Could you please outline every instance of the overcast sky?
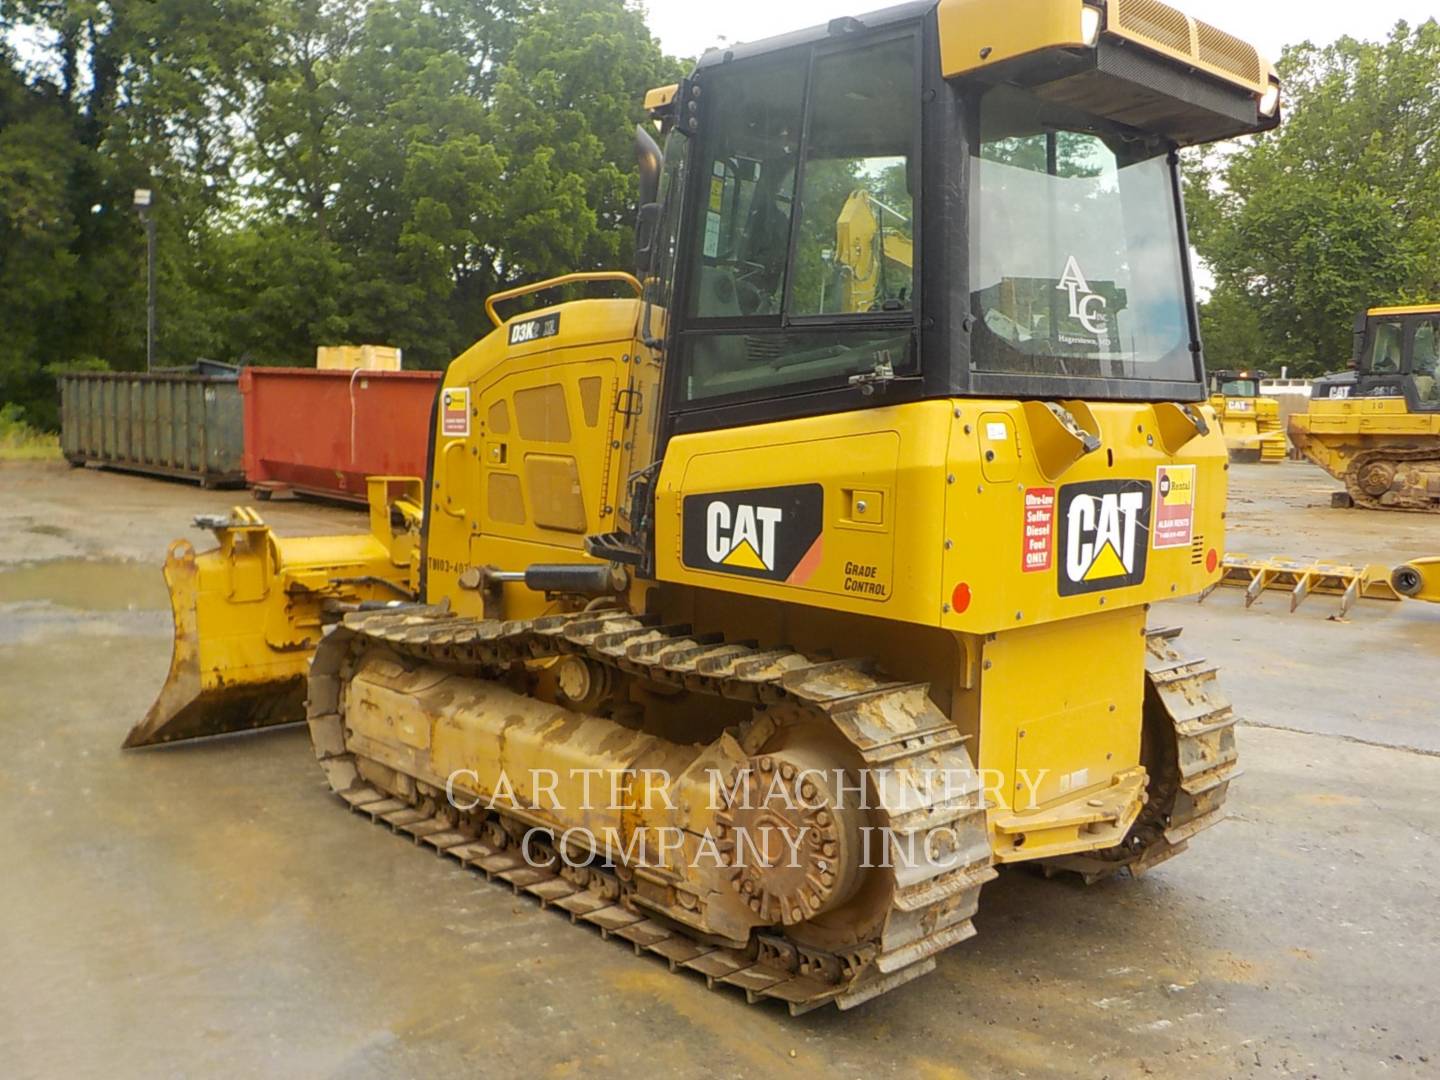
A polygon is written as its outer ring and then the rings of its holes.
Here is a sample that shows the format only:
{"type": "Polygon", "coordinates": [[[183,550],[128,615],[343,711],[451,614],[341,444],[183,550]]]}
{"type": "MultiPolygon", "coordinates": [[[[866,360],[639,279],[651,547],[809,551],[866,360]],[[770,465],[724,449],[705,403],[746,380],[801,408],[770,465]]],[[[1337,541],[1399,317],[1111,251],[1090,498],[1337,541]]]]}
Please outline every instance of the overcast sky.
{"type": "MultiPolygon", "coordinates": [[[[1414,25],[1436,14],[1436,0],[1364,0],[1358,3],[1318,0],[1180,0],[1174,5],[1254,44],[1273,60],[1278,58],[1281,46],[1307,39],[1321,45],[1345,34],[1364,39],[1381,39],[1402,17],[1414,25]]],[[[751,41],[825,22],[839,15],[857,15],[886,6],[886,0],[726,0],[720,3],[702,3],[697,0],[644,0],[649,12],[649,25],[671,55],[697,57],[708,47],[726,42],[751,41]]]]}

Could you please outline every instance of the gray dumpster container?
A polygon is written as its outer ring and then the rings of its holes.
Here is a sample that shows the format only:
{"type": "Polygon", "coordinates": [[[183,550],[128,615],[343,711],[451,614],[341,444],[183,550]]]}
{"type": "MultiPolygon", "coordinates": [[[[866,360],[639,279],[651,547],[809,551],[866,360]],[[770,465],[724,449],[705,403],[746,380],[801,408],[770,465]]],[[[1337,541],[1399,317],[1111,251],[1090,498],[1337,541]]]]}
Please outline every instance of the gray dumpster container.
{"type": "Polygon", "coordinates": [[[116,469],[192,479],[207,487],[244,485],[242,403],[238,385],[238,369],[204,361],[190,368],[166,369],[147,374],[120,372],[78,372],[58,376],[61,399],[61,452],[74,465],[92,463],[116,469]]]}

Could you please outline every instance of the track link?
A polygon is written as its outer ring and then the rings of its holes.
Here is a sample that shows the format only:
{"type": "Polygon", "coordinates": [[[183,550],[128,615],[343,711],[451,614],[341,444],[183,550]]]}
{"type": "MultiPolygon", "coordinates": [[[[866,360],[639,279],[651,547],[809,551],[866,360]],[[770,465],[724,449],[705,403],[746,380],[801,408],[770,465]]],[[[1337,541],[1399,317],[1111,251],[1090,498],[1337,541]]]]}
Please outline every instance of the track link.
{"type": "Polygon", "coordinates": [[[1229,701],[1218,691],[1217,668],[1200,657],[1187,656],[1178,644],[1179,628],[1147,631],[1145,726],[1142,759],[1151,772],[1147,803],[1123,844],[1103,851],[1042,861],[1045,873],[1076,872],[1089,884],[1128,869],[1135,877],[1182,852],[1192,836],[1222,820],[1230,782],[1240,775],[1235,737],[1236,716],[1229,701]]]}
{"type": "Polygon", "coordinates": [[[332,788],[351,808],[541,902],[669,962],[670,968],[700,973],[710,987],[741,988],[749,1001],[778,1000],[797,1015],[829,1003],[848,1009],[929,972],[938,953],[974,935],[973,919],[982,885],[995,877],[980,782],[962,736],[929,698],[927,685],[886,681],[867,660],[815,661],[793,650],[758,650],[617,609],[507,622],[456,617],[444,608],[418,606],[391,612],[350,615],[322,641],[312,666],[308,710],[314,748],[332,788]],[[347,671],[364,649],[380,644],[414,662],[441,666],[478,678],[494,678],[523,661],[574,653],[662,684],[755,704],[762,712],[734,733],[747,752],[758,751],[787,716],[822,717],[848,740],[874,782],[884,824],[895,837],[892,903],[874,940],[842,955],[820,952],[790,939],[781,928],[755,933],[745,949],[716,946],[647,905],[626,877],[646,868],[570,867],[557,858],[537,867],[519,855],[503,809],[464,814],[420,785],[408,794],[382,790],[364,778],[347,741],[343,718],[347,671]],[[958,844],[941,861],[931,862],[926,835],[939,828],[958,844]],[[968,775],[968,785],[954,785],[956,775],[968,775]]]}
{"type": "Polygon", "coordinates": [[[1347,492],[1355,506],[1371,509],[1428,513],[1440,513],[1440,495],[1433,494],[1428,488],[1418,490],[1411,486],[1385,492],[1379,496],[1369,494],[1361,482],[1368,470],[1389,466],[1397,475],[1408,466],[1424,468],[1428,464],[1436,475],[1440,475],[1440,449],[1414,449],[1382,448],[1357,454],[1344,475],[1347,492]]]}

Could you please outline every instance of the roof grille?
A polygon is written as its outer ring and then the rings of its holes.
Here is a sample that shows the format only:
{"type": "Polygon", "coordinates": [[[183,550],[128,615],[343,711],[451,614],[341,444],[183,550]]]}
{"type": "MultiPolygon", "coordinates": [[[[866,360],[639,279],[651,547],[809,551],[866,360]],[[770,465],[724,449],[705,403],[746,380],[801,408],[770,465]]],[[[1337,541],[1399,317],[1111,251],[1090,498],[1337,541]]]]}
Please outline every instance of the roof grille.
{"type": "Polygon", "coordinates": [[[1180,11],[1156,0],[1120,0],[1117,6],[1117,19],[1119,27],[1139,36],[1146,37],[1172,50],[1190,54],[1194,52],[1190,19],[1180,11]]]}
{"type": "Polygon", "coordinates": [[[1111,29],[1128,38],[1173,54],[1179,54],[1218,74],[1242,81],[1254,87],[1260,87],[1264,80],[1260,56],[1253,46],[1206,23],[1193,19],[1160,0],[1112,0],[1111,29]]]}
{"type": "Polygon", "coordinates": [[[1254,47],[1206,23],[1197,20],[1196,25],[1199,49],[1198,55],[1202,61],[1231,72],[1253,82],[1261,81],[1260,63],[1258,53],[1254,47]]]}

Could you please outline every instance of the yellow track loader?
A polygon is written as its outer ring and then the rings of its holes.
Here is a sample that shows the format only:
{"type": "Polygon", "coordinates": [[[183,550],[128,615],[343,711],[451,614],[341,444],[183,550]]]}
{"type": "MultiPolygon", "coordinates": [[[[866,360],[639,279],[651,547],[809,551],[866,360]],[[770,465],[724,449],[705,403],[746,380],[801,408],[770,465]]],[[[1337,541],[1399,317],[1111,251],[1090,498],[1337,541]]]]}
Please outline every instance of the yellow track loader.
{"type": "Polygon", "coordinates": [[[1263,372],[1241,371],[1212,371],[1210,375],[1211,389],[1210,403],[1218,418],[1231,461],[1274,464],[1285,461],[1287,453],[1286,436],[1280,421],[1279,401],[1260,394],[1260,381],[1268,376],[1263,372]]]}
{"type": "MultiPolygon", "coordinates": [[[[306,714],[319,763],[342,804],[679,968],[790,1008],[853,1007],[933,969],[938,953],[970,937],[982,887],[1001,865],[1028,863],[1093,879],[1155,867],[1219,819],[1236,763],[1233,710],[1217,691],[1214,667],[1180,650],[1176,631],[1146,626],[1151,602],[1199,593],[1220,575],[1227,450],[1207,403],[1178,172],[1180,148],[1275,127],[1280,83],[1251,46],[1153,0],[927,0],[704,56],[691,76],[646,98],[665,148],[641,128],[637,271],[570,275],[490,297],[493,331],[449,365],[436,405],[417,547],[416,603],[335,613],[309,668],[306,714]],[[836,219],[858,187],[905,192],[914,256],[870,303],[834,300],[836,219]],[[563,286],[621,293],[502,311],[563,286]]],[[[398,567],[398,528],[381,505],[372,531],[398,567]]]]}
{"type": "Polygon", "coordinates": [[[1440,304],[1408,307],[1375,308],[1361,314],[1355,324],[1355,355],[1351,370],[1315,380],[1307,412],[1290,418],[1290,438],[1306,457],[1346,484],[1346,491],[1333,496],[1334,505],[1440,513],[1440,369],[1440,304]]]}

